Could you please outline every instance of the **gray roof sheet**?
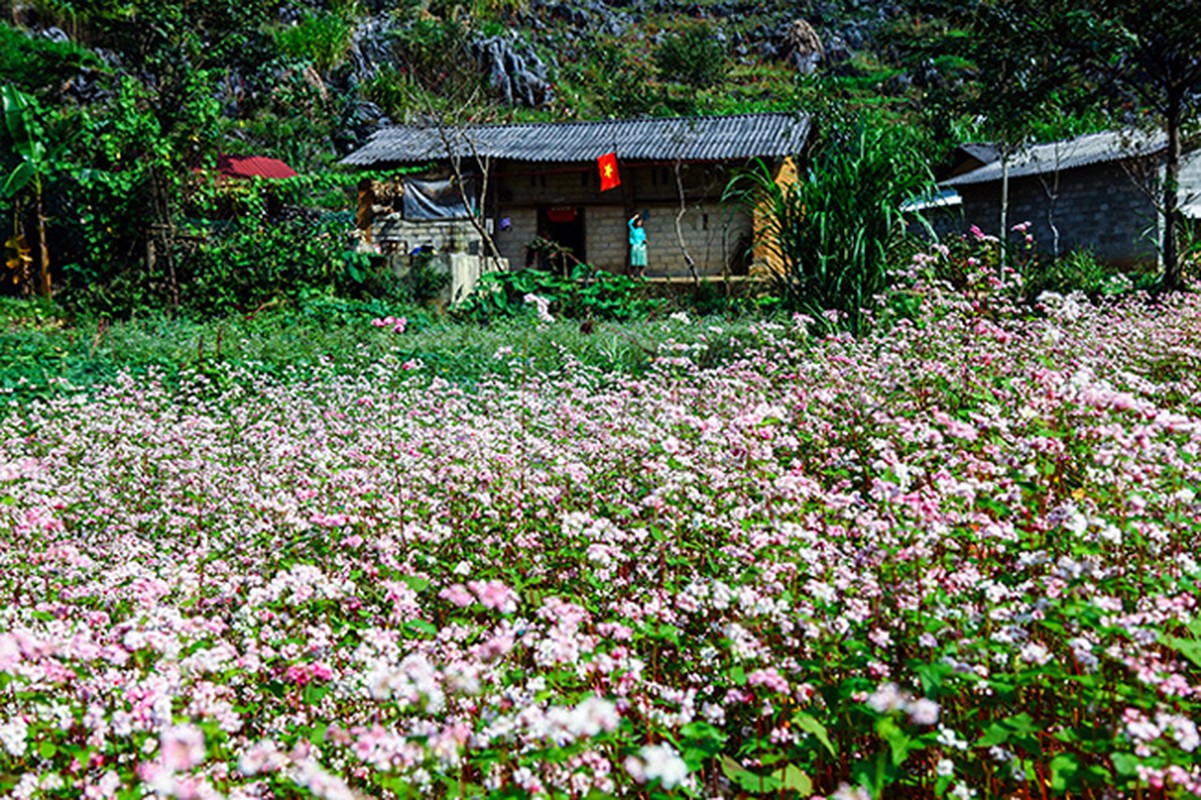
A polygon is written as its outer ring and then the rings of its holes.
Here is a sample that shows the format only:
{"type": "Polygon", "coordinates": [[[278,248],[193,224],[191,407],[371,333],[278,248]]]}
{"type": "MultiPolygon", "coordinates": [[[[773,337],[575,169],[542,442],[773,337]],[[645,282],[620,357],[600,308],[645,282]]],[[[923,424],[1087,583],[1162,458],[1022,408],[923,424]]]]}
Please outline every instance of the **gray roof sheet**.
{"type": "MultiPolygon", "coordinates": [[[[1008,158],[1009,179],[1067,170],[1093,164],[1121,160],[1127,158],[1151,155],[1165,148],[1165,137],[1161,134],[1150,134],[1133,130],[1125,130],[1092,134],[1068,140],[1030,146],[1008,158]]],[[[998,160],[941,182],[942,186],[958,186],[1000,181],[1002,177],[1002,163],[998,160]]]]}
{"type": "Polygon", "coordinates": [[[635,161],[680,160],[699,161],[789,156],[801,152],[810,128],[808,116],[789,113],[763,113],[723,116],[656,118],[557,123],[521,123],[446,129],[448,141],[444,141],[434,126],[404,125],[385,127],[374,134],[365,145],[341,160],[344,165],[374,167],[389,164],[411,164],[447,158],[447,144],[453,145],[463,157],[471,157],[473,144],[481,156],[528,162],[587,162],[614,151],[621,160],[635,161]]]}
{"type": "Polygon", "coordinates": [[[987,142],[968,142],[960,145],[957,149],[963,154],[980,161],[985,164],[995,161],[999,156],[999,150],[996,144],[987,142]]]}

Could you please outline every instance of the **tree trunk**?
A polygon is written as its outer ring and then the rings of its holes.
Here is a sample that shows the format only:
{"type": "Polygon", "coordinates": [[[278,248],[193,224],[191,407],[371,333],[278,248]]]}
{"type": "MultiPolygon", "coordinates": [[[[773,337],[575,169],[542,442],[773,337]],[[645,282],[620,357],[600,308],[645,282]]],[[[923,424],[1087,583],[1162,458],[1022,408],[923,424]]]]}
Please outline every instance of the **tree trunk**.
{"type": "Polygon", "coordinates": [[[1179,218],[1179,179],[1181,148],[1181,123],[1180,102],[1170,97],[1166,121],[1167,145],[1163,191],[1163,206],[1164,222],[1162,242],[1163,276],[1163,288],[1167,291],[1176,291],[1182,287],[1177,240],[1179,218]]]}
{"type": "Polygon", "coordinates": [[[1003,146],[1001,152],[1001,176],[1000,226],[999,239],[1001,248],[998,279],[1003,287],[1005,283],[1005,274],[1009,261],[1008,257],[1009,243],[1007,219],[1008,212],[1009,179],[1008,158],[1009,154],[1007,146],[1003,146]]]}
{"type": "Polygon", "coordinates": [[[686,199],[681,172],[681,161],[677,160],[675,166],[675,175],[679,201],[679,208],[675,218],[675,229],[679,246],[689,274],[692,278],[695,286],[699,286],[699,278],[695,265],[695,260],[690,253],[682,229],[682,219],[687,211],[686,199]]]}
{"type": "Polygon", "coordinates": [[[38,190],[36,197],[36,210],[39,244],[39,258],[40,262],[39,283],[39,295],[48,298],[52,296],[52,286],[50,268],[50,263],[46,231],[42,191],[38,190]]]}

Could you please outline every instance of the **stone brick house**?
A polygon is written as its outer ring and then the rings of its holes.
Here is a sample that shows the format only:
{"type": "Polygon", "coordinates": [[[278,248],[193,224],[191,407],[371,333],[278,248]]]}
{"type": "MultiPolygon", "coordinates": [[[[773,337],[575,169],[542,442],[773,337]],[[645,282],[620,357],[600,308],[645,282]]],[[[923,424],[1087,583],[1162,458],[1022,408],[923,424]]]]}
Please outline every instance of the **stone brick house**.
{"type": "MultiPolygon", "coordinates": [[[[1162,177],[1162,156],[1167,142],[1164,136],[1131,131],[1113,131],[1084,136],[1074,139],[1031,146],[1008,158],[1009,194],[1008,225],[1029,221],[1038,249],[1060,257],[1078,249],[1088,249],[1101,261],[1120,268],[1145,268],[1155,266],[1161,221],[1157,208],[1162,177]]],[[[996,234],[999,227],[1002,171],[998,153],[978,150],[976,162],[939,185],[956,190],[962,198],[963,223],[977,225],[987,233],[996,234]]],[[[1181,159],[1180,202],[1188,224],[1195,225],[1195,218],[1201,215],[1201,151],[1191,149],[1181,159]]]]}
{"type": "MultiPolygon", "coordinates": [[[[722,203],[722,195],[731,176],[759,158],[773,165],[782,180],[794,174],[791,158],[803,151],[809,131],[809,119],[787,112],[727,116],[486,125],[440,131],[428,126],[407,125],[384,128],[341,162],[345,165],[379,171],[430,164],[426,177],[451,177],[450,158],[458,158],[459,172],[470,181],[473,204],[483,195],[482,217],[507,265],[563,268],[577,261],[620,273],[628,270],[628,219],[636,212],[648,211],[646,224],[649,246],[647,276],[681,277],[689,275],[685,250],[700,276],[746,275],[755,223],[748,212],[722,203]],[[615,152],[621,185],[602,192],[597,158],[615,152]],[[534,245],[541,241],[554,241],[570,255],[553,259],[534,245]]],[[[421,245],[478,253],[483,242],[467,218],[423,219],[402,202],[388,206],[368,195],[371,213],[361,213],[358,220],[365,236],[383,250],[407,252],[421,245]]]]}

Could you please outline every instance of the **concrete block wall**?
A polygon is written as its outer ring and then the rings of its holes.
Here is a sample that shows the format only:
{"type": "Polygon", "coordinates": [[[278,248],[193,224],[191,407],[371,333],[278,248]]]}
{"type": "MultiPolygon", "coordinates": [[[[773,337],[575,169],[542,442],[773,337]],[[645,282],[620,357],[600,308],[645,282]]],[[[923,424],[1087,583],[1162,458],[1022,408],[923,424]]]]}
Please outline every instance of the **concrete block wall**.
{"type": "Polygon", "coordinates": [[[433,221],[410,221],[401,218],[399,214],[390,214],[375,220],[372,233],[372,240],[380,245],[381,251],[388,252],[411,253],[417,246],[426,249],[433,247],[438,253],[459,252],[479,254],[480,237],[473,224],[467,220],[433,221]]]}
{"type": "Polygon", "coordinates": [[[537,174],[523,175],[504,174],[497,179],[497,187],[494,195],[501,210],[511,206],[552,205],[574,205],[584,202],[601,201],[598,179],[593,175],[597,170],[593,167],[578,169],[571,168],[567,172],[547,171],[544,164],[541,168],[533,168],[537,174]]]}
{"type": "MultiPolygon", "coordinates": [[[[743,212],[727,209],[714,202],[689,205],[680,225],[683,239],[699,275],[720,275],[738,247],[740,237],[744,234],[749,237],[751,229],[750,217],[743,212]]],[[[651,220],[645,225],[648,239],[648,276],[688,276],[687,263],[681,250],[675,222],[678,206],[651,206],[651,220]]],[[[622,265],[629,240],[622,236],[622,265]]],[[[608,268],[608,264],[597,263],[608,268]]]]}
{"type": "MultiPolygon", "coordinates": [[[[595,206],[586,209],[586,240],[587,262],[593,266],[619,273],[625,273],[628,264],[629,238],[628,221],[622,205],[595,206]]],[[[648,243],[655,235],[652,227],[647,225],[648,243]]],[[[653,213],[651,222],[656,221],[653,213]]],[[[648,247],[648,254],[652,252],[648,247]]]]}
{"type": "Polygon", "coordinates": [[[502,208],[498,213],[503,217],[509,217],[510,227],[506,230],[498,232],[495,237],[497,247],[503,257],[515,268],[525,267],[527,247],[537,233],[537,211],[531,208],[502,208]]]}
{"type": "MultiPolygon", "coordinates": [[[[1144,190],[1120,164],[1109,163],[1088,166],[1061,172],[1058,177],[1058,196],[1052,206],[1047,190],[1056,177],[1052,174],[1010,180],[1009,226],[1029,220],[1037,248],[1044,253],[1052,253],[1054,235],[1051,226],[1052,220],[1059,231],[1059,255],[1064,256],[1076,249],[1088,248],[1101,261],[1123,268],[1154,265],[1157,259],[1155,240],[1158,223],[1155,208],[1144,190]]],[[[999,227],[1000,183],[959,186],[963,199],[964,225],[978,225],[985,232],[996,236],[999,227]]]]}

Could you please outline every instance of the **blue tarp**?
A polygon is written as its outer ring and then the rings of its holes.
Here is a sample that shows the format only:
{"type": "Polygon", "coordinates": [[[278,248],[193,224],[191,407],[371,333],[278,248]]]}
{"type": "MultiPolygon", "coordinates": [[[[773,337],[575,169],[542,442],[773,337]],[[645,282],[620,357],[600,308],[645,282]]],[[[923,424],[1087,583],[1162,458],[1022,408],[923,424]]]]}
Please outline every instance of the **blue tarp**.
{"type": "MultiPolygon", "coordinates": [[[[425,221],[467,219],[471,217],[471,212],[461,199],[460,194],[452,179],[434,180],[422,180],[406,177],[403,198],[403,216],[405,220],[425,221]]],[[[465,184],[467,198],[473,197],[473,186],[465,184]]]]}

